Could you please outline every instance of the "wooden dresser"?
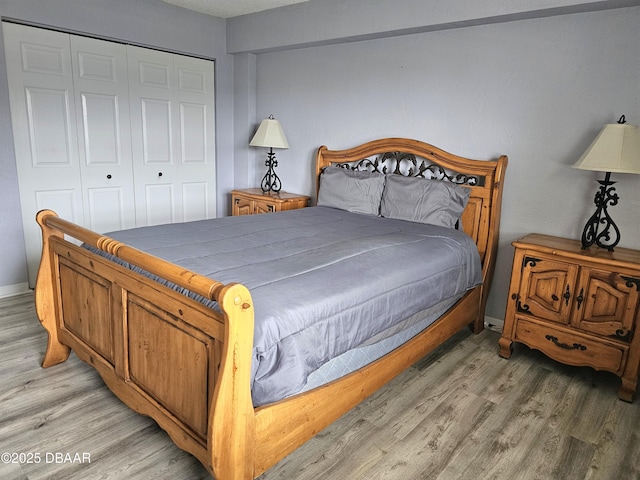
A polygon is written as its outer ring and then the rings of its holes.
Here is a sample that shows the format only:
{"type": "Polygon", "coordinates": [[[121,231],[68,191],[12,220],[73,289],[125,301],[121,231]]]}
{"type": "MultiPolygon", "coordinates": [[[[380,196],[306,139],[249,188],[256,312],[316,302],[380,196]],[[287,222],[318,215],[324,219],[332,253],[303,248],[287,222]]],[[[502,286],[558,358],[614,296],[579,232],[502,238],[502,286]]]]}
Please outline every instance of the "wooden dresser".
{"type": "Polygon", "coordinates": [[[308,206],[309,197],[301,195],[284,192],[274,193],[273,192],[265,193],[259,188],[249,188],[251,189],[234,190],[231,192],[232,196],[232,216],[258,214],[298,209],[308,206]]]}
{"type": "Polygon", "coordinates": [[[540,351],[560,362],[577,366],[589,366],[599,370],[610,371],[621,377],[620,399],[631,402],[636,390],[640,361],[640,332],[635,332],[640,322],[640,251],[616,247],[614,252],[599,248],[582,249],[580,241],[536,234],[530,234],[514,242],[515,251],[503,332],[499,341],[500,357],[509,358],[512,352],[512,342],[520,342],[540,351]]]}

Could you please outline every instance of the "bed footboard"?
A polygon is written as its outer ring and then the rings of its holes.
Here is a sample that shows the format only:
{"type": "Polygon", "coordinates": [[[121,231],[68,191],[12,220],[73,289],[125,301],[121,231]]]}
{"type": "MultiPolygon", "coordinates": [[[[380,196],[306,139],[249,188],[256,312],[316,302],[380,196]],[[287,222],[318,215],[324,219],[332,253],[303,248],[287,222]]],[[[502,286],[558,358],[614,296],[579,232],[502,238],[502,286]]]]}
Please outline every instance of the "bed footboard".
{"type": "Polygon", "coordinates": [[[60,219],[52,211],[41,211],[36,218],[43,231],[43,255],[36,285],[36,305],[38,317],[49,335],[43,368],[66,361],[72,348],[80,359],[92,365],[100,374],[110,389],[129,407],[156,420],[178,446],[194,455],[218,478],[253,478],[253,464],[244,460],[253,457],[254,433],[254,414],[249,387],[253,338],[253,305],[248,289],[239,284],[225,285],[183,270],[129,247],[60,219]],[[221,311],[216,311],[64,239],[65,234],[143,267],[201,295],[217,301],[221,311]]]}

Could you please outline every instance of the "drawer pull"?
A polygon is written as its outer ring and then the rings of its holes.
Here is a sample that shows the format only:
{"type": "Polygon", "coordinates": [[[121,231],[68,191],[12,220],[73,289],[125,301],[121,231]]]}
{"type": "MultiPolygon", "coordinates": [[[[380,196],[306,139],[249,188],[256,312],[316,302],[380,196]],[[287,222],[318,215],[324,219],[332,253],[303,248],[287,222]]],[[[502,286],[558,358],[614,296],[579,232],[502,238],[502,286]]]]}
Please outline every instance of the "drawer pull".
{"type": "Polygon", "coordinates": [[[577,349],[578,350],[583,351],[587,349],[587,347],[578,343],[574,343],[573,345],[569,345],[558,341],[558,338],[554,336],[550,335],[546,335],[545,338],[553,343],[557,346],[564,349],[569,350],[577,349]]]}

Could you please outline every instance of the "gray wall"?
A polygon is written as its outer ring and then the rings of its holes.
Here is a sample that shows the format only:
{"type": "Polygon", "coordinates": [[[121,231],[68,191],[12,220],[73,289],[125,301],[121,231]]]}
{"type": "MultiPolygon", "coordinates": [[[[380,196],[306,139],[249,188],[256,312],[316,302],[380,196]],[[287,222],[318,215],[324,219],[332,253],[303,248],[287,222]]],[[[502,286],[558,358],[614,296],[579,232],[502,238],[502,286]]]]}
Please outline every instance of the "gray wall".
{"type": "MultiPolygon", "coordinates": [[[[228,193],[233,185],[233,57],[226,54],[226,28],[224,19],[215,18],[172,6],[159,0],[0,0],[0,16],[4,19],[14,19],[31,24],[46,26],[71,32],[88,33],[100,37],[215,59],[216,77],[216,119],[218,215],[226,215],[228,208],[228,193]]],[[[16,286],[25,285],[27,280],[26,265],[10,114],[3,40],[0,34],[0,229],[3,245],[0,266],[0,293],[11,291],[16,286]]]]}
{"type": "MultiPolygon", "coordinates": [[[[633,7],[545,17],[494,19],[485,25],[468,22],[461,28],[434,29],[428,32],[341,43],[329,37],[326,45],[301,48],[323,24],[331,22],[336,2],[326,0],[333,6],[324,17],[317,1],[286,10],[289,22],[282,22],[283,27],[299,32],[289,46],[280,36],[271,45],[265,30],[273,27],[266,16],[241,17],[228,22],[228,39],[235,41],[239,30],[248,38],[247,22],[255,30],[255,43],[249,38],[237,51],[256,50],[256,122],[272,113],[280,120],[292,148],[277,152],[278,171],[286,191],[313,194],[313,154],[321,143],[338,150],[380,137],[401,136],[423,140],[457,154],[481,159],[507,154],[510,160],[506,178],[499,259],[487,311],[488,316],[503,319],[513,252],[510,242],[531,231],[579,239],[585,221],[594,212],[593,197],[601,174],[570,169],[605,123],[613,123],[624,113],[630,123],[640,125],[640,7],[633,7]],[[311,19],[297,13],[315,7],[311,19]],[[269,47],[267,53],[260,53],[260,45],[269,47]],[[258,19],[265,19],[262,31],[258,19]]],[[[620,246],[640,248],[639,208],[640,204],[640,175],[613,175],[622,202],[609,210],[623,233],[620,246]]],[[[253,160],[255,176],[249,183],[258,184],[263,173],[264,152],[258,152],[253,160]]],[[[348,1],[344,8],[355,32],[362,32],[347,10],[348,1]]]]}
{"type": "Polygon", "coordinates": [[[289,6],[228,19],[227,44],[229,53],[263,52],[395,36],[509,21],[521,19],[545,17],[564,14],[608,9],[639,5],[639,0],[506,0],[493,2],[472,0],[365,0],[312,0],[289,6]]]}
{"type": "MultiPolygon", "coordinates": [[[[159,0],[0,0],[0,16],[177,51],[216,58],[217,108],[218,214],[227,214],[229,188],[257,185],[264,173],[265,152],[247,145],[260,120],[272,113],[281,121],[292,148],[276,152],[285,190],[313,195],[313,158],[319,144],[342,149],[379,137],[402,136],[424,140],[454,153],[482,159],[505,153],[510,157],[505,192],[498,264],[487,315],[502,319],[511,265],[511,241],[529,231],[579,238],[584,223],[591,214],[599,174],[570,168],[605,123],[614,122],[623,112],[631,124],[640,124],[640,9],[638,0],[515,0],[508,2],[478,2],[474,0],[451,0],[444,9],[438,0],[317,0],[225,21],[170,6],[159,0]]],[[[0,287],[26,282],[26,276],[3,48],[0,52],[0,231],[4,232],[0,287]]],[[[640,205],[640,175],[613,175],[622,202],[610,210],[622,232],[621,246],[640,248],[640,228],[637,215],[640,205]]]]}

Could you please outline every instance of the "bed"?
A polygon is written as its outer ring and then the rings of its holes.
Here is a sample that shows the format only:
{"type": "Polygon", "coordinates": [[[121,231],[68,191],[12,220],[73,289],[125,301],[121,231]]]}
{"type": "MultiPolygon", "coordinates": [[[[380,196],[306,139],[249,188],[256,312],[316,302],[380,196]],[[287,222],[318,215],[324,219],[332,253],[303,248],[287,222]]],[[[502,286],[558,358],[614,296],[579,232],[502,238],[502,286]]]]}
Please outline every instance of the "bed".
{"type": "Polygon", "coordinates": [[[42,367],[63,363],[72,351],[98,371],[108,387],[129,407],[156,420],[178,447],[194,455],[218,480],[255,478],[465,326],[477,333],[483,329],[485,308],[497,254],[502,189],[507,157],[484,161],[461,158],[418,140],[388,137],[342,151],[319,147],[316,158],[318,205],[301,210],[246,217],[234,217],[170,226],[166,237],[153,227],[142,228],[144,241],[123,231],[103,236],[62,219],[48,209],[36,214],[43,236],[43,253],[36,285],[36,312],[49,337],[42,367]],[[312,307],[319,319],[316,323],[305,320],[312,314],[304,310],[302,324],[329,324],[328,330],[316,331],[310,348],[302,349],[310,368],[296,376],[283,360],[294,347],[273,343],[279,356],[266,358],[261,342],[274,336],[262,326],[267,304],[273,304],[273,314],[286,320],[276,329],[287,341],[298,328],[286,332],[291,316],[314,300],[323,301],[323,309],[312,307]],[[192,255],[170,253],[164,238],[197,238],[194,228],[223,252],[204,252],[225,264],[210,275],[211,266],[193,268],[192,255]],[[439,198],[452,207],[452,215],[414,218],[413,193],[418,180],[450,194],[439,198]],[[445,273],[411,280],[410,286],[396,284],[418,274],[417,260],[425,248],[439,259],[444,251],[458,252],[454,266],[443,264],[445,273]],[[299,378],[277,394],[259,385],[261,363],[285,366],[283,377],[299,378]],[[325,375],[327,367],[353,353],[357,343],[386,348],[365,362],[355,363],[342,372],[325,375]],[[317,339],[330,338],[326,331],[337,331],[336,339],[346,336],[343,324],[328,321],[345,316],[357,340],[347,345],[331,340],[320,346],[317,339]],[[381,194],[381,206],[354,203],[343,191],[381,194]],[[362,258],[372,257],[372,266],[379,262],[389,250],[393,267],[383,264],[350,277],[362,258]],[[451,288],[422,305],[433,283],[451,288]],[[363,339],[365,328],[373,317],[385,320],[363,339]],[[314,278],[318,270],[328,271],[337,282],[314,278]],[[347,230],[358,231],[359,238],[344,240],[347,230]],[[374,276],[389,286],[388,291],[379,290],[374,276]],[[400,314],[386,310],[389,304],[399,304],[400,314]],[[291,258],[265,258],[277,251],[291,258]],[[259,254],[261,262],[238,261],[259,254]],[[458,266],[476,263],[475,273],[458,266]],[[397,267],[402,256],[410,260],[406,267],[397,267]],[[280,273],[291,270],[293,280],[280,273]],[[322,266],[312,264],[317,255],[322,266]],[[296,291],[296,283],[306,287],[296,291]]]}

